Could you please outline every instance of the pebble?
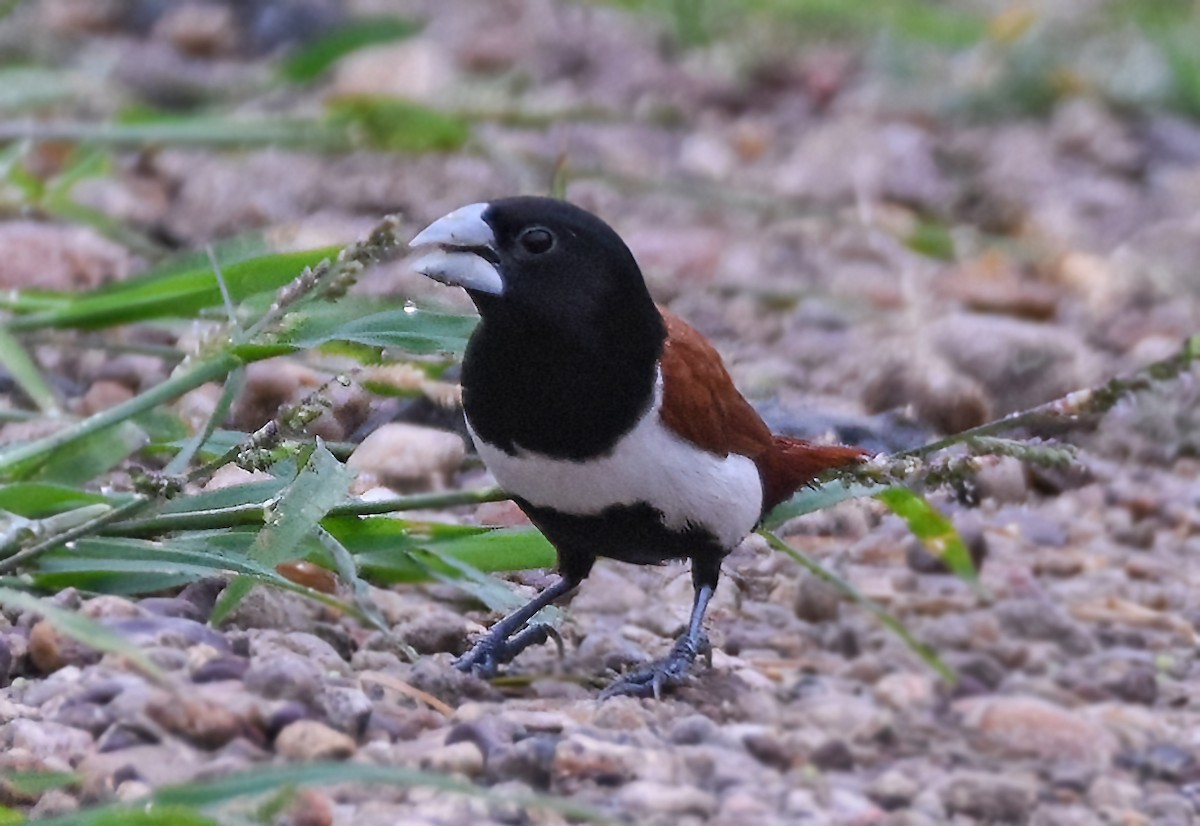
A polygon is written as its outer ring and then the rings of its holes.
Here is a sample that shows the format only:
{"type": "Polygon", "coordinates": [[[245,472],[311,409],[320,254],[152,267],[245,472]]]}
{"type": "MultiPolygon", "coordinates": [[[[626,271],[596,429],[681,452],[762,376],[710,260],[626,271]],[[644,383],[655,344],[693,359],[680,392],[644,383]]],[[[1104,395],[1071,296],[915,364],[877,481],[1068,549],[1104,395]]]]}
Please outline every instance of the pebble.
{"type": "Polygon", "coordinates": [[[468,625],[462,615],[446,609],[438,607],[429,609],[416,618],[400,624],[393,631],[397,638],[410,646],[419,654],[429,654],[448,652],[457,656],[465,652],[468,647],[468,625]]]}
{"type": "Polygon", "coordinates": [[[605,785],[619,785],[636,777],[649,761],[648,755],[636,748],[608,742],[581,734],[574,734],[560,740],[556,746],[553,767],[554,777],[575,781],[584,779],[605,785]]]}
{"type": "Polygon", "coordinates": [[[843,740],[836,739],[826,741],[811,752],[810,760],[814,766],[825,771],[839,771],[843,772],[853,770],[856,764],[854,755],[848,744],[843,740]]]}
{"type": "Polygon", "coordinates": [[[232,655],[221,655],[206,660],[191,670],[191,681],[198,683],[215,682],[227,680],[242,680],[249,668],[251,662],[249,658],[232,655]]]}
{"type": "Polygon", "coordinates": [[[995,609],[995,615],[1004,631],[1023,639],[1055,642],[1069,654],[1080,655],[1091,653],[1095,648],[1095,643],[1084,625],[1071,617],[1061,606],[1042,596],[1004,600],[995,609]]]}
{"type": "Polygon", "coordinates": [[[353,756],[357,749],[355,741],[345,734],[317,721],[311,720],[299,720],[284,727],[276,737],[274,745],[276,753],[287,759],[308,762],[324,760],[343,760],[353,756]]]}
{"type": "Polygon", "coordinates": [[[664,814],[675,816],[695,815],[704,818],[713,814],[717,806],[716,798],[710,793],[697,788],[680,785],[669,785],[653,781],[639,780],[624,785],[616,795],[616,799],[624,806],[631,810],[648,814],[664,814]]]}
{"type": "Polygon", "coordinates": [[[39,620],[30,630],[28,648],[28,656],[35,667],[41,674],[50,674],[70,665],[85,665],[97,662],[101,659],[102,654],[86,645],[60,633],[49,620],[39,620]]]}
{"type": "Polygon", "coordinates": [[[74,292],[93,288],[124,277],[132,271],[133,259],[124,248],[84,226],[20,220],[8,220],[0,224],[0,289],[33,288],[43,290],[74,292]]]}
{"type": "Polygon", "coordinates": [[[994,773],[960,772],[953,773],[943,786],[940,794],[945,807],[950,813],[966,815],[987,823],[1026,823],[1036,801],[1034,786],[1028,781],[994,773]]]}
{"type": "Polygon", "coordinates": [[[226,744],[245,731],[248,725],[231,708],[201,699],[161,695],[146,705],[146,714],[165,729],[204,749],[215,749],[226,744]]]}
{"type": "Polygon", "coordinates": [[[390,423],[381,426],[365,438],[348,459],[346,465],[361,473],[365,473],[401,491],[438,490],[444,489],[463,463],[466,453],[465,442],[456,434],[408,423],[390,423]]]}
{"type": "Polygon", "coordinates": [[[324,673],[318,665],[300,655],[292,653],[279,653],[268,659],[255,658],[245,673],[243,680],[246,688],[268,699],[288,699],[311,703],[320,692],[324,673]]]}
{"type": "Polygon", "coordinates": [[[468,777],[476,777],[482,774],[484,769],[484,754],[476,743],[464,740],[439,747],[425,756],[420,763],[421,768],[444,774],[456,774],[468,777]]]}
{"type": "MultiPolygon", "coordinates": [[[[268,586],[256,585],[225,618],[222,624],[222,628],[261,629],[272,629],[279,633],[295,629],[312,629],[321,608],[311,600],[297,594],[268,586]]],[[[207,597],[207,594],[198,594],[197,598],[207,597]]]]}
{"type": "Polygon", "coordinates": [[[115,381],[100,380],[93,383],[84,394],[79,407],[80,415],[88,416],[116,406],[127,401],[133,397],[134,393],[132,389],[115,381]]]}
{"type": "Polygon", "coordinates": [[[86,731],[53,722],[26,718],[17,718],[0,727],[0,743],[5,749],[22,750],[36,758],[56,758],[72,765],[90,751],[94,742],[92,735],[86,731]]]}
{"type": "Polygon", "coordinates": [[[1075,761],[1096,766],[1106,766],[1118,748],[1116,739],[1107,729],[1078,713],[1038,698],[1025,696],[992,696],[960,700],[954,704],[954,709],[968,729],[978,732],[984,745],[1002,755],[1030,755],[1053,761],[1075,761]]]}
{"type": "Polygon", "coordinates": [[[329,725],[336,729],[356,738],[362,735],[374,709],[374,704],[361,689],[351,686],[326,685],[322,690],[317,700],[317,704],[329,725]]]}
{"type": "Polygon", "coordinates": [[[899,712],[931,707],[936,697],[934,680],[924,673],[898,671],[884,675],[874,684],[873,691],[877,699],[895,711],[899,712]]]}
{"type": "Polygon", "coordinates": [[[52,788],[42,793],[37,803],[29,810],[28,814],[30,821],[46,820],[75,813],[80,809],[79,799],[65,789],[52,788]]]}
{"type": "Polygon", "coordinates": [[[907,775],[897,769],[890,769],[885,771],[870,782],[867,788],[867,796],[886,810],[895,810],[907,806],[917,795],[922,790],[917,782],[907,775]]]}
{"type": "Polygon", "coordinates": [[[843,595],[834,586],[817,576],[808,572],[800,575],[796,594],[793,604],[795,613],[798,618],[807,622],[816,623],[832,622],[838,618],[843,595]]]}
{"type": "Polygon", "coordinates": [[[986,314],[960,313],[942,317],[929,325],[929,331],[939,353],[963,375],[979,382],[987,390],[995,413],[1001,415],[1034,406],[1090,384],[1096,375],[1096,366],[1084,342],[1069,328],[986,314]]]}
{"type": "Polygon", "coordinates": [[[488,751],[486,763],[487,777],[491,780],[518,780],[535,789],[548,790],[551,786],[554,774],[559,737],[551,734],[536,734],[515,742],[501,745],[488,751]]]}

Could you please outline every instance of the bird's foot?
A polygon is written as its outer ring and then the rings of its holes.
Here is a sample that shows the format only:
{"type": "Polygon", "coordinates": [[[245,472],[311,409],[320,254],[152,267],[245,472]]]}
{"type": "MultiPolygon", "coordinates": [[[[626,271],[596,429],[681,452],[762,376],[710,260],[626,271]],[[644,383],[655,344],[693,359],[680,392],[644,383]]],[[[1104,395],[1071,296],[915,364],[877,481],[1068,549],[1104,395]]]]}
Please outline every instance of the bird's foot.
{"type": "Polygon", "coordinates": [[[601,700],[616,696],[627,696],[660,698],[664,689],[672,688],[684,683],[697,656],[702,655],[711,662],[711,646],[706,634],[700,633],[697,640],[687,633],[675,643],[670,654],[665,658],[645,667],[629,673],[616,680],[600,693],[601,700]]]}
{"type": "Polygon", "coordinates": [[[544,643],[551,639],[555,640],[560,659],[563,654],[563,641],[556,629],[546,623],[536,623],[526,627],[514,635],[498,625],[477,641],[470,650],[455,661],[452,665],[460,671],[474,674],[482,679],[489,679],[495,676],[500,665],[509,662],[528,647],[544,643]]]}

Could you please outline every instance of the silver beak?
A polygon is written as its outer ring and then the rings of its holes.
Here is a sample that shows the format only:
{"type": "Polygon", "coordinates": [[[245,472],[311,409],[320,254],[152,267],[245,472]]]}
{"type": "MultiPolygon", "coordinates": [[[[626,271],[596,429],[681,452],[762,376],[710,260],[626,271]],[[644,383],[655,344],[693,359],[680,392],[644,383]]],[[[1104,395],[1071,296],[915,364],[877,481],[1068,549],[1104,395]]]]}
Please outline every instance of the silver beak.
{"type": "Polygon", "coordinates": [[[489,205],[485,203],[475,203],[457,209],[439,219],[417,234],[410,243],[410,247],[437,245],[442,248],[423,256],[412,264],[414,270],[442,283],[480,292],[498,295],[503,293],[504,282],[496,266],[479,254],[480,249],[495,251],[495,237],[491,228],[482,218],[489,205]]]}

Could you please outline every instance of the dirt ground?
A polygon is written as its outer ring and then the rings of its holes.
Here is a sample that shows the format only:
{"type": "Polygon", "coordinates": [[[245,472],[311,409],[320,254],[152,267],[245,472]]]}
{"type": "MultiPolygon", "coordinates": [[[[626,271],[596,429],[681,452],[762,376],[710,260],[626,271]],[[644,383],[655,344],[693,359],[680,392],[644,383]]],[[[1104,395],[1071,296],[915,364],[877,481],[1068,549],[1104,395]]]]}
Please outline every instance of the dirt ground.
{"type": "MultiPolygon", "coordinates": [[[[1125,402],[1100,422],[1055,435],[1079,446],[1078,466],[1064,471],[1029,470],[1014,459],[988,460],[969,489],[932,494],[981,560],[982,594],[945,572],[877,501],[857,500],[789,523],[779,533],[895,614],[962,676],[950,687],[873,617],[754,536],[730,559],[708,620],[715,656],[690,685],[664,700],[598,701],[591,681],[665,653],[688,615],[691,584],[684,566],[642,569],[603,561],[563,613],[564,658],[550,646],[530,651],[508,669],[509,685],[489,686],[448,667],[490,617],[449,585],[376,592],[397,636],[426,656],[411,664],[393,641],[282,593],[258,593],[220,630],[203,625],[213,594],[203,583],[174,598],[85,600],[92,615],[124,623],[156,656],[193,676],[193,719],[181,721],[160,689],[85,651],[60,651],[64,666],[43,677],[32,666],[0,691],[0,766],[77,769],[85,785],[24,800],[38,816],[62,813],[109,794],[127,801],[161,784],[224,775],[267,761],[335,758],[456,773],[507,795],[549,791],[628,822],[651,824],[1103,824],[1181,826],[1200,820],[1200,392],[1196,374],[1125,402]],[[261,743],[236,735],[248,719],[270,735],[261,743]]],[[[865,46],[770,41],[690,49],[671,44],[660,19],[603,5],[544,2],[363,3],[356,9],[411,14],[429,22],[417,36],[351,55],[318,87],[249,97],[246,111],[301,110],[335,94],[389,94],[477,114],[471,139],[462,152],[420,155],[180,148],[122,152],[114,175],[81,183],[79,200],[185,248],[258,227],[301,247],[348,241],[393,211],[412,232],[458,205],[521,192],[547,192],[560,166],[569,198],[606,218],[631,245],[655,296],[714,340],[740,386],[777,431],[856,438],[877,450],[897,450],[1019,410],[1168,356],[1200,326],[1200,123],[1158,108],[1125,112],[1088,93],[1064,95],[1043,114],[970,119],[902,96],[865,46]]],[[[264,59],[247,46],[223,47],[249,24],[194,2],[198,21],[142,25],[92,19],[81,3],[50,2],[12,22],[45,29],[128,86],[167,96],[183,84],[254,84],[264,59]]],[[[303,791],[303,805],[275,822],[348,824],[556,823],[564,816],[440,793],[333,787],[303,791]]],[[[83,286],[138,270],[139,253],[87,230],[14,219],[0,225],[3,250],[42,249],[40,278],[83,286]]],[[[417,276],[401,261],[369,272],[355,289],[465,311],[466,299],[417,276]]],[[[446,520],[506,525],[519,519],[511,505],[495,504],[431,515],[446,520]]],[[[3,637],[15,663],[34,647],[30,625],[16,615],[3,637]]],[[[252,372],[249,394],[288,396],[272,369],[252,372]]],[[[3,255],[0,283],[11,287],[23,269],[14,251],[3,255]]],[[[486,473],[468,462],[451,486],[482,486],[486,473]]],[[[537,573],[512,578],[533,588],[537,573]]]]}

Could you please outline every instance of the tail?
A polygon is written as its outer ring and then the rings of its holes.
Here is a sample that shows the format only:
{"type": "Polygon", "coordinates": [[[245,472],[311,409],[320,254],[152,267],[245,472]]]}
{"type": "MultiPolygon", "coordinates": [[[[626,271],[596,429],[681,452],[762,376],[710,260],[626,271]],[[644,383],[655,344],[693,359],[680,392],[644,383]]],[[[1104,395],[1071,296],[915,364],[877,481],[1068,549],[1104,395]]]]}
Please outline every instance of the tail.
{"type": "Polygon", "coordinates": [[[801,487],[813,481],[825,471],[861,462],[868,456],[867,452],[854,447],[816,445],[807,441],[775,434],[771,451],[761,459],[759,465],[764,485],[763,515],[788,498],[801,487]]]}

